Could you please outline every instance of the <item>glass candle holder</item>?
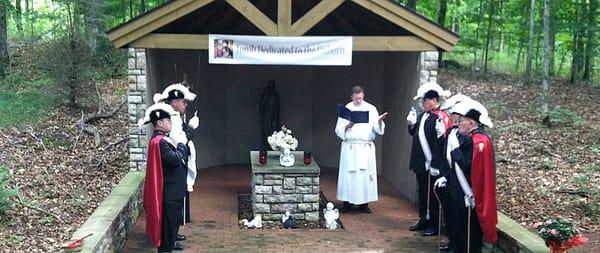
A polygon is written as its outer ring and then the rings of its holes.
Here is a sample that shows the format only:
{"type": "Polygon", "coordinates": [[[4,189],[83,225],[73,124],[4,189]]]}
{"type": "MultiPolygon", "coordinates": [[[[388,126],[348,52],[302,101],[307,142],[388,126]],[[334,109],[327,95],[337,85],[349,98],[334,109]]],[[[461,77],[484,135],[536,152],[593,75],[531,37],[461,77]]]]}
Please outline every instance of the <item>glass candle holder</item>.
{"type": "Polygon", "coordinates": [[[267,151],[261,150],[259,153],[259,163],[264,165],[265,164],[267,163],[267,151]]]}
{"type": "Polygon", "coordinates": [[[312,159],[311,152],[306,152],[305,150],[304,155],[304,164],[308,165],[312,163],[312,159]]]}

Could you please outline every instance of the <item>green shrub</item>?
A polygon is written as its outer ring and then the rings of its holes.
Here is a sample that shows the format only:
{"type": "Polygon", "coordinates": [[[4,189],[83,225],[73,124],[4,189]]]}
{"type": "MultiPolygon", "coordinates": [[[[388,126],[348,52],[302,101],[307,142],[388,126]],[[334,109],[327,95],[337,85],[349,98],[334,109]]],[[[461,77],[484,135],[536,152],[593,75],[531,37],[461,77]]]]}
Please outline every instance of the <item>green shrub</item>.
{"type": "Polygon", "coordinates": [[[556,125],[573,126],[577,126],[581,124],[582,120],[580,116],[577,113],[565,108],[558,108],[549,111],[548,114],[551,123],[556,125]]]}
{"type": "Polygon", "coordinates": [[[8,210],[11,208],[13,201],[12,203],[11,197],[16,195],[17,194],[16,190],[12,189],[9,189],[7,185],[9,180],[10,180],[9,173],[4,167],[0,167],[0,219],[5,220],[7,215],[8,210]]]}

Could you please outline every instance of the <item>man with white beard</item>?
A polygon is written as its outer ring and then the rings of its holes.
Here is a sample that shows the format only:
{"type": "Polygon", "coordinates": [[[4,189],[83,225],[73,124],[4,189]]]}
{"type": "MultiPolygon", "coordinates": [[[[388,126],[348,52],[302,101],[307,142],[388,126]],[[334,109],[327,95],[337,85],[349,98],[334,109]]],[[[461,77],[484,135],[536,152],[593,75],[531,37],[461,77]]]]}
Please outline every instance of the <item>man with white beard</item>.
{"type": "Polygon", "coordinates": [[[376,155],[374,142],[376,134],[383,135],[385,126],[383,119],[387,116],[387,112],[379,115],[376,107],[364,100],[364,94],[363,89],[359,86],[353,86],[351,97],[352,101],[346,104],[345,108],[352,112],[357,111],[368,112],[368,122],[364,123],[356,123],[342,117],[338,117],[335,129],[336,135],[342,140],[340,156],[340,161],[337,188],[337,199],[343,201],[343,207],[339,210],[342,212],[348,212],[352,205],[360,205],[360,212],[371,213],[367,203],[378,200],[377,181],[376,155]]]}

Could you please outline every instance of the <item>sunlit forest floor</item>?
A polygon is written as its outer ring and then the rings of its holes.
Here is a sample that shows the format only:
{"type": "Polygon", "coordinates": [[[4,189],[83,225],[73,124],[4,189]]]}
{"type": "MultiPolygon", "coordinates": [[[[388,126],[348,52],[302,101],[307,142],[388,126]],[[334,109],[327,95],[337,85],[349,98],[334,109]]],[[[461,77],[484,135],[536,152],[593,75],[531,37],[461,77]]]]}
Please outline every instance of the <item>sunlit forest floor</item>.
{"type": "Polygon", "coordinates": [[[600,94],[600,89],[585,85],[573,85],[562,79],[553,79],[550,85],[549,105],[551,128],[541,124],[541,80],[529,86],[523,86],[517,77],[504,74],[492,74],[486,79],[477,80],[469,71],[447,70],[440,75],[440,83],[449,88],[454,93],[463,93],[480,101],[488,108],[495,127],[489,130],[495,142],[497,165],[497,184],[498,208],[525,227],[530,229],[533,222],[542,221],[549,217],[558,216],[573,219],[583,234],[595,235],[597,246],[600,232],[600,119],[598,98],[600,94]]]}

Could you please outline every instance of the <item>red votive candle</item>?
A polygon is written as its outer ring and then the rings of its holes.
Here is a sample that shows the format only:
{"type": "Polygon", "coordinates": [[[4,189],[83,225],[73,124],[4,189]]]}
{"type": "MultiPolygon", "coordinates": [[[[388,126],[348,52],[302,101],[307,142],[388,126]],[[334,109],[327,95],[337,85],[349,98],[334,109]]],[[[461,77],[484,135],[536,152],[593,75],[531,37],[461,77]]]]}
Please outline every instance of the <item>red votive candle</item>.
{"type": "Polygon", "coordinates": [[[304,164],[308,165],[312,163],[312,159],[311,152],[306,152],[305,150],[304,155],[304,164]]]}
{"type": "Polygon", "coordinates": [[[265,164],[267,163],[267,151],[263,151],[265,150],[259,152],[259,163],[264,165],[265,164]]]}

